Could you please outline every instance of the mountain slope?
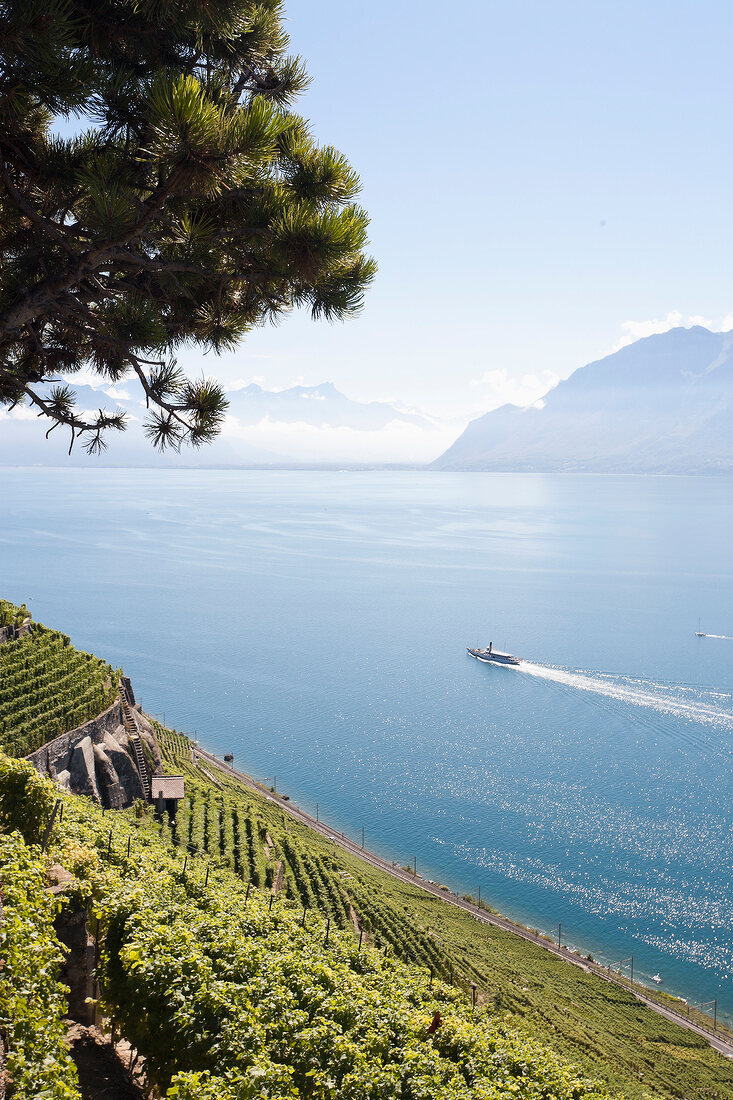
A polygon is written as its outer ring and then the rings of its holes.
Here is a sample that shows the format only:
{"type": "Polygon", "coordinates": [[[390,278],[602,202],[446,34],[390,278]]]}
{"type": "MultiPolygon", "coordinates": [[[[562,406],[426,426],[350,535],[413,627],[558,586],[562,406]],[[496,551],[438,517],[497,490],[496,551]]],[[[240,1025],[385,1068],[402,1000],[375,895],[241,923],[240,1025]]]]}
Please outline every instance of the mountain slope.
{"type": "Polygon", "coordinates": [[[543,407],[523,408],[506,405],[471,422],[456,442],[432,465],[435,470],[545,471],[643,473],[715,473],[733,470],[733,334],[713,333],[701,327],[674,330],[643,339],[581,369],[546,395],[543,407]]]}

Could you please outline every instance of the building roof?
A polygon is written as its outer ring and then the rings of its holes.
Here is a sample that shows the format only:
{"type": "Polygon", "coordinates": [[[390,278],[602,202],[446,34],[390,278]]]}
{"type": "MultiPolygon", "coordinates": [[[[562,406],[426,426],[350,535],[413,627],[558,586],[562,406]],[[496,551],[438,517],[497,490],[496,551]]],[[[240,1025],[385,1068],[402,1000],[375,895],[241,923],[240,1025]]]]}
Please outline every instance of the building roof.
{"type": "Polygon", "coordinates": [[[154,775],[151,779],[151,797],[154,802],[161,797],[164,799],[183,799],[184,795],[184,776],[154,775]]]}

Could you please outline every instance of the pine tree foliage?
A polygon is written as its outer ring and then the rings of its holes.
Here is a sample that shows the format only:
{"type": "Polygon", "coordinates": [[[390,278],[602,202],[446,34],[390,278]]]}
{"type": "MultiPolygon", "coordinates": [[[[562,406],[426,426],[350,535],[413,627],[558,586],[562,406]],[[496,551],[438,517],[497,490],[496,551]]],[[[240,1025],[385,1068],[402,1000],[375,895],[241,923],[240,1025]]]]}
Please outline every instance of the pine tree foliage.
{"type": "Polygon", "coordinates": [[[92,453],[104,447],[107,433],[126,427],[122,413],[79,411],[66,378],[84,367],[111,384],[135,375],[150,407],[145,431],[156,447],[209,443],[220,427],[227,406],[220,386],[209,380],[189,380],[176,365],[175,350],[186,344],[217,352],[233,348],[248,331],[296,307],[307,307],[314,318],[339,319],[357,312],[376,268],[365,252],[368,218],[356,201],[360,181],[343,156],[331,147],[319,147],[291,105],[308,81],[300,59],[289,56],[280,0],[0,0],[0,406],[28,402],[55,427],[65,425],[92,453]],[[77,120],[81,134],[66,139],[59,136],[58,118],[77,120]]]}

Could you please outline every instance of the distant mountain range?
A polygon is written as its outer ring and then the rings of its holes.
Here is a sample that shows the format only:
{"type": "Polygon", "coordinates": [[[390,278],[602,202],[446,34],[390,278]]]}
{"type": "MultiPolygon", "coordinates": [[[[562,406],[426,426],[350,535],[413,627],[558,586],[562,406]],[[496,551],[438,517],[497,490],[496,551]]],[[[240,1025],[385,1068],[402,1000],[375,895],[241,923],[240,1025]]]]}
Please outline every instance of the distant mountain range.
{"type": "Polygon", "coordinates": [[[645,338],[574,372],[534,406],[525,409],[507,404],[472,421],[459,437],[431,467],[438,470],[449,470],[704,474],[733,471],[733,332],[720,334],[698,326],[688,329],[680,328],[645,338]]]}
{"type": "Polygon", "coordinates": [[[297,386],[279,391],[266,390],[254,383],[227,393],[229,408],[222,434],[211,446],[157,454],[146,440],[141,427],[146,415],[141,392],[133,380],[114,387],[73,386],[79,410],[120,409],[128,415],[126,432],[108,435],[108,450],[101,456],[87,456],[78,443],[68,457],[69,433],[58,427],[46,441],[43,436],[49,425],[28,407],[9,413],[0,409],[0,465],[186,466],[207,467],[232,466],[271,466],[388,463],[425,464],[455,436],[456,427],[383,402],[361,402],[349,399],[330,382],[313,387],[297,386]]]}
{"type": "Polygon", "coordinates": [[[359,402],[346,397],[331,383],[273,391],[253,383],[227,393],[230,408],[221,435],[211,446],[158,455],[143,436],[142,425],[146,412],[140,391],[132,380],[115,387],[76,386],[78,409],[120,408],[128,414],[128,431],[109,437],[109,449],[101,456],[89,456],[77,445],[68,457],[68,433],[59,427],[45,440],[48,425],[30,409],[0,410],[0,465],[206,467],[370,466],[387,464],[421,466],[441,455],[429,468],[441,470],[706,474],[733,471],[733,333],[714,333],[702,327],[676,329],[643,339],[576,371],[532,407],[504,405],[472,421],[456,440],[463,422],[440,420],[384,402],[359,402]]]}
{"type": "Polygon", "coordinates": [[[235,417],[244,426],[254,425],[266,418],[276,421],[290,423],[305,422],[317,427],[344,427],[362,431],[373,431],[382,429],[395,421],[413,424],[428,429],[432,424],[419,413],[400,410],[389,404],[381,402],[362,403],[348,398],[331,383],[327,382],[314,387],[296,386],[280,391],[268,391],[253,383],[227,394],[230,415],[235,417]]]}

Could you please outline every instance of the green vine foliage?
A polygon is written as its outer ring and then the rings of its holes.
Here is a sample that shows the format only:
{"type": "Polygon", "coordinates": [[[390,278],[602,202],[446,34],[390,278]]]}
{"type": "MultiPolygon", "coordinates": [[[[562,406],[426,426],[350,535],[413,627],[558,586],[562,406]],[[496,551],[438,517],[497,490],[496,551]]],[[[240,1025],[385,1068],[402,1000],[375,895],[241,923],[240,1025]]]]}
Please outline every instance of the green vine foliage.
{"type": "MultiPolygon", "coordinates": [[[[35,622],[29,632],[21,638],[0,644],[0,744],[9,755],[22,756],[34,751],[50,740],[82,725],[105,710],[116,698],[119,675],[106,662],[72,647],[69,637],[35,622]]],[[[23,609],[3,602],[0,615],[15,621],[22,618],[23,609]]]]}
{"type": "Polygon", "coordinates": [[[190,745],[177,734],[156,726],[167,763],[176,771],[186,775],[186,793],[176,821],[175,840],[189,852],[206,851],[213,859],[225,863],[255,886],[273,886],[276,863],[284,862],[286,892],[291,899],[328,917],[336,929],[353,928],[351,909],[375,945],[392,952],[403,961],[429,966],[438,977],[449,978],[453,965],[446,953],[431,936],[409,921],[383,898],[376,902],[369,888],[354,874],[349,875],[347,891],[340,877],[341,865],[337,859],[319,854],[271,821],[265,824],[258,811],[239,790],[227,788],[216,790],[190,762],[190,745]],[[265,856],[265,840],[268,835],[273,846],[265,856]]]}
{"type": "Polygon", "coordinates": [[[31,616],[25,604],[18,607],[6,600],[0,599],[0,627],[12,626],[16,628],[22,626],[25,621],[31,616]]]}
{"type": "MultiPolygon", "coordinates": [[[[0,795],[9,805],[19,774],[26,773],[25,798],[13,798],[16,811],[36,820],[26,835],[39,835],[54,799],[60,796],[65,810],[47,856],[65,867],[76,877],[76,894],[90,899],[100,930],[103,1011],[143,1057],[152,1087],[172,1100],[295,1100],[608,1100],[608,1093],[553,1053],[517,1035],[506,1021],[471,1007],[462,991],[430,978],[427,968],[409,965],[375,947],[359,945],[353,929],[328,928],[323,917],[254,887],[203,854],[187,858],[151,816],[125,812],[104,815],[91,801],[56,790],[49,781],[33,776],[28,765],[0,759],[0,795]],[[437,1012],[442,1024],[430,1030],[437,1012]]],[[[57,981],[61,954],[52,929],[55,903],[44,890],[44,857],[17,832],[0,834],[0,876],[5,910],[1,944],[0,1014],[8,1041],[9,1100],[78,1100],[73,1068],[63,1041],[64,989],[57,981]]]]}
{"type": "Polygon", "coordinates": [[[17,830],[28,844],[40,844],[51,814],[56,795],[54,787],[47,781],[41,778],[32,766],[24,762],[13,760],[0,751],[0,833],[7,833],[17,830]]]}
{"type": "MultiPolygon", "coordinates": [[[[65,1042],[66,989],[56,980],[62,954],[52,926],[57,904],[44,890],[44,862],[37,849],[28,847],[18,832],[0,835],[0,893],[2,904],[0,936],[0,1022],[7,1050],[6,1075],[6,1100],[79,1100],[76,1072],[65,1042]]],[[[5,795],[8,770],[0,773],[0,794],[5,795]]]]}
{"type": "Polygon", "coordinates": [[[518,1037],[506,1022],[471,1008],[463,992],[431,979],[426,968],[407,965],[375,947],[360,946],[353,929],[327,929],[323,916],[300,907],[246,883],[204,854],[187,858],[149,818],[123,813],[105,815],[86,800],[63,794],[65,810],[53,856],[76,875],[85,896],[90,896],[103,930],[100,970],[105,1012],[143,1057],[152,1083],[161,1095],[181,1100],[243,1100],[261,1096],[276,1100],[510,1100],[600,1100],[609,1094],[549,1051],[518,1037]],[[443,1024],[431,1034],[428,1028],[438,1011],[443,1024]]]}

